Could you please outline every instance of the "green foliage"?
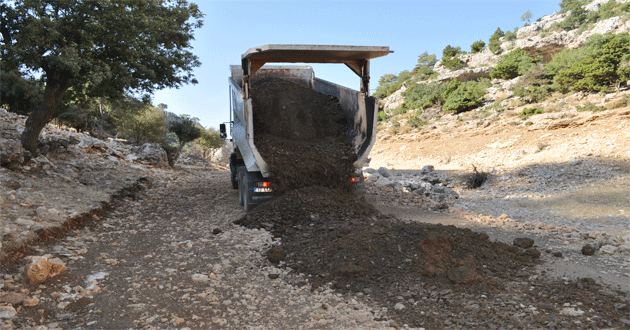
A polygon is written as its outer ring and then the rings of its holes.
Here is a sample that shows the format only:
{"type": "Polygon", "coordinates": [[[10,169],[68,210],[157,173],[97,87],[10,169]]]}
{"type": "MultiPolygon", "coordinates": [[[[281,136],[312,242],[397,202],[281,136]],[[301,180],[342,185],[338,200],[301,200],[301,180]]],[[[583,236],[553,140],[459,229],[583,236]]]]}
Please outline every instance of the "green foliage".
{"type": "Polygon", "coordinates": [[[594,112],[606,110],[604,106],[597,106],[589,102],[582,106],[576,106],[576,110],[579,112],[588,111],[594,112]]]}
{"type": "Polygon", "coordinates": [[[494,79],[496,78],[503,79],[511,79],[523,74],[538,62],[539,60],[528,55],[524,50],[517,48],[502,58],[492,71],[490,73],[490,77],[494,79]]]}
{"type": "Polygon", "coordinates": [[[203,158],[207,158],[211,153],[214,149],[222,147],[225,141],[221,137],[219,131],[211,127],[206,129],[202,127],[200,128],[201,136],[197,139],[192,142],[194,143],[188,144],[185,148],[184,146],[183,152],[190,154],[198,155],[203,158]]]}
{"type": "Polygon", "coordinates": [[[417,114],[415,115],[414,115],[410,118],[407,121],[407,123],[416,128],[418,128],[422,126],[426,125],[429,123],[425,120],[421,120],[419,116],[417,114]]]}
{"type": "Polygon", "coordinates": [[[530,9],[529,9],[519,18],[523,21],[525,21],[529,22],[533,15],[530,9]]]}
{"type": "Polygon", "coordinates": [[[459,46],[455,47],[453,47],[449,45],[448,45],[444,48],[443,53],[443,58],[448,57],[453,57],[458,55],[461,53],[461,49],[459,46]]]}
{"type": "Polygon", "coordinates": [[[468,81],[459,85],[456,90],[449,94],[443,105],[443,110],[458,113],[470,110],[480,106],[482,103],[482,98],[485,93],[489,83],[485,82],[468,81]]]}
{"type": "Polygon", "coordinates": [[[166,114],[163,110],[150,105],[146,105],[136,100],[126,101],[125,108],[117,108],[112,115],[115,119],[117,124],[116,131],[123,137],[133,141],[137,145],[147,142],[153,142],[155,143],[162,142],[163,138],[167,131],[166,114]]]}
{"type": "Polygon", "coordinates": [[[505,33],[499,28],[497,28],[497,29],[494,33],[490,38],[488,46],[492,52],[496,55],[496,54],[500,54],[502,51],[501,46],[500,48],[501,43],[500,38],[504,37],[505,33]]]}
{"type": "Polygon", "coordinates": [[[509,31],[505,32],[505,33],[504,37],[506,41],[511,41],[516,40],[517,36],[516,30],[517,32],[518,28],[515,28],[515,31],[509,31]]]}
{"type": "Polygon", "coordinates": [[[43,94],[44,86],[42,81],[34,78],[25,78],[23,74],[14,69],[8,68],[3,68],[8,63],[5,61],[0,61],[0,65],[4,66],[0,71],[0,82],[2,87],[0,90],[0,106],[4,107],[11,112],[23,115],[28,115],[31,111],[39,106],[43,99],[43,94]]]}
{"type": "Polygon", "coordinates": [[[570,11],[572,13],[567,17],[563,21],[558,23],[559,27],[565,30],[572,30],[577,28],[588,20],[588,12],[582,7],[585,1],[575,0],[563,0],[560,4],[561,9],[560,13],[565,13],[570,11]]]}
{"type": "Polygon", "coordinates": [[[436,55],[434,54],[429,55],[427,50],[418,56],[418,64],[414,68],[412,72],[421,80],[426,79],[433,73],[432,69],[437,62],[436,55]]]}
{"type": "Polygon", "coordinates": [[[600,5],[598,10],[588,13],[588,22],[595,22],[607,19],[615,16],[619,16],[623,11],[620,4],[615,1],[616,0],[612,0],[608,2],[600,5]]]}
{"type": "Polygon", "coordinates": [[[607,35],[602,38],[597,38],[588,45],[590,52],[580,60],[574,63],[568,68],[561,70],[556,77],[554,83],[560,91],[566,92],[570,89],[577,91],[599,91],[604,92],[609,90],[611,85],[616,84],[626,76],[626,70],[619,66],[624,59],[626,54],[630,53],[630,35],[626,34],[618,34],[616,35],[607,35]]]}
{"type": "Polygon", "coordinates": [[[544,113],[544,110],[540,108],[524,108],[521,112],[519,116],[519,117],[524,118],[525,118],[529,117],[533,115],[540,114],[544,113]]]}
{"type": "Polygon", "coordinates": [[[443,58],[442,60],[442,64],[443,66],[452,70],[456,70],[462,68],[465,64],[457,57],[451,57],[447,58],[443,58]]]}
{"type": "Polygon", "coordinates": [[[430,107],[431,105],[443,102],[444,100],[441,96],[445,89],[445,85],[437,82],[432,82],[428,84],[417,83],[406,90],[403,94],[405,99],[403,106],[409,109],[424,109],[430,107]]]}
{"type": "Polygon", "coordinates": [[[3,22],[1,51],[5,60],[24,72],[42,72],[42,78],[45,82],[44,98],[40,107],[30,113],[22,138],[25,149],[33,153],[37,151],[37,139],[45,124],[60,113],[62,99],[67,93],[71,101],[81,98],[104,96],[119,99],[129,92],[148,93],[168,87],[178,87],[184,84],[197,82],[192,73],[193,69],[201,64],[191,50],[194,29],[201,27],[203,15],[196,5],[183,0],[173,1],[133,1],[121,0],[99,1],[68,0],[63,1],[28,1],[2,2],[3,22]]]}
{"type": "Polygon", "coordinates": [[[477,40],[479,41],[475,41],[471,46],[471,52],[473,53],[477,53],[481,51],[485,46],[485,42],[481,40],[477,40]]]}
{"type": "Polygon", "coordinates": [[[168,130],[174,133],[177,137],[180,150],[186,144],[193,141],[201,136],[201,129],[198,123],[198,119],[189,117],[187,114],[182,116],[176,116],[168,125],[168,130]]]}
{"type": "Polygon", "coordinates": [[[379,83],[373,96],[381,99],[386,97],[390,95],[396,91],[401,88],[404,82],[411,79],[413,75],[410,71],[404,70],[399,75],[389,74],[385,74],[379,79],[379,83]]]}

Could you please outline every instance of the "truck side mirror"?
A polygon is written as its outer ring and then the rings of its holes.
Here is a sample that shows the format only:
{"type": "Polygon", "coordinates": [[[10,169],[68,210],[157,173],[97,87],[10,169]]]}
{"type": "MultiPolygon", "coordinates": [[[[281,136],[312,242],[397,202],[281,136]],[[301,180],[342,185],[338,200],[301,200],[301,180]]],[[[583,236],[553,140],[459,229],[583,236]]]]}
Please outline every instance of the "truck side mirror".
{"type": "Polygon", "coordinates": [[[226,125],[222,123],[219,128],[220,132],[220,136],[223,140],[224,139],[227,137],[226,129],[226,125]]]}

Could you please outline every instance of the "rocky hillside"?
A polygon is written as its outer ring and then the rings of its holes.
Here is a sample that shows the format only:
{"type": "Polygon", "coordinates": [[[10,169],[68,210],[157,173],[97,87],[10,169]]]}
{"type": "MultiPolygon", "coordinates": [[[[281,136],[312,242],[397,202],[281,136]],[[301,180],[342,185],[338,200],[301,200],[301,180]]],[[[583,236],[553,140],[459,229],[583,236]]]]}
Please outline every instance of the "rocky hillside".
{"type": "MultiPolygon", "coordinates": [[[[0,204],[0,261],[17,253],[31,242],[49,235],[54,235],[73,227],[75,223],[105,207],[110,200],[145,182],[147,177],[161,177],[168,176],[170,171],[165,151],[158,144],[147,144],[135,146],[116,139],[100,140],[71,129],[57,127],[51,124],[47,125],[41,135],[41,155],[24,163],[24,152],[20,140],[20,135],[24,128],[26,117],[14,114],[0,108],[0,204]]],[[[181,163],[194,163],[194,159],[182,156],[181,163]]],[[[217,169],[225,169],[223,165],[210,164],[217,169]]]]}
{"type": "MultiPolygon", "coordinates": [[[[489,46],[476,53],[467,53],[456,55],[461,62],[461,67],[454,70],[447,68],[441,59],[432,68],[432,74],[429,78],[414,76],[403,83],[401,88],[384,98],[381,102],[387,120],[381,125],[381,129],[398,128],[389,131],[392,133],[407,132],[418,128],[418,120],[408,120],[424,113],[419,122],[423,124],[453,112],[430,108],[423,110],[405,103],[407,89],[417,84],[445,83],[454,80],[463,82],[474,81],[484,78],[491,79],[491,73],[504,58],[517,49],[525,51],[541,68],[552,60],[555,55],[566,49],[578,49],[586,45],[590,38],[597,35],[613,35],[630,33],[630,24],[627,0],[612,1],[604,0],[595,0],[583,7],[585,12],[582,16],[585,21],[576,29],[568,29],[569,24],[562,24],[567,20],[573,19],[571,11],[544,16],[532,24],[528,24],[513,32],[507,31],[504,37],[499,38],[500,49],[491,50],[489,46]]],[[[493,79],[476,111],[493,114],[517,108],[534,108],[540,105],[529,98],[513,94],[515,87],[525,87],[543,85],[552,81],[523,82],[523,76],[520,72],[517,77],[510,79],[493,79]]],[[[545,106],[555,103],[554,107],[562,107],[561,99],[568,96],[551,89],[551,93],[545,96],[545,106]]],[[[611,96],[602,94],[600,99],[604,102],[609,100],[611,96]]],[[[621,82],[617,89],[627,87],[627,83],[621,82]]],[[[543,109],[546,113],[554,110],[543,109]]],[[[625,62],[619,66],[628,66],[625,62]]],[[[437,108],[442,105],[437,102],[437,108]]]]}

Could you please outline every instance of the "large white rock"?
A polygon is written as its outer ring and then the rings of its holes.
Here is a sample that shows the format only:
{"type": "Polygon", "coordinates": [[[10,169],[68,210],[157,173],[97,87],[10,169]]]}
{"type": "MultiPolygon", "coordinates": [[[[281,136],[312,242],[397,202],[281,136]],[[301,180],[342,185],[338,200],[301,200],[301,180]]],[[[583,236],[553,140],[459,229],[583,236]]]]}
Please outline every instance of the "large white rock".
{"type": "Polygon", "coordinates": [[[168,166],[168,160],[167,155],[163,148],[159,144],[153,143],[147,143],[143,145],[134,149],[136,152],[138,157],[137,159],[146,164],[153,165],[160,168],[168,166]]]}

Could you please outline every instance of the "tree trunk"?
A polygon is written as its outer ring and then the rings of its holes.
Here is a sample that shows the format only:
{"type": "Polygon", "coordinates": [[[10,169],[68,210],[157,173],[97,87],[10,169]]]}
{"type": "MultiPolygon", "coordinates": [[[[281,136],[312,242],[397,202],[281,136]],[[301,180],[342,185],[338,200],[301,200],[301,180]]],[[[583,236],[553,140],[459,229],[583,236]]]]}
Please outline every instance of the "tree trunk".
{"type": "Polygon", "coordinates": [[[40,107],[31,112],[27,119],[21,138],[24,149],[30,152],[32,156],[37,155],[38,139],[43,128],[57,115],[59,103],[61,99],[68,89],[65,82],[68,79],[63,79],[64,73],[60,70],[55,70],[51,75],[47,75],[48,77],[44,93],[44,99],[40,107]]]}

